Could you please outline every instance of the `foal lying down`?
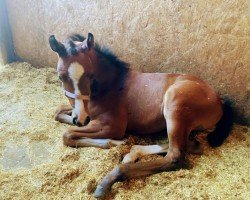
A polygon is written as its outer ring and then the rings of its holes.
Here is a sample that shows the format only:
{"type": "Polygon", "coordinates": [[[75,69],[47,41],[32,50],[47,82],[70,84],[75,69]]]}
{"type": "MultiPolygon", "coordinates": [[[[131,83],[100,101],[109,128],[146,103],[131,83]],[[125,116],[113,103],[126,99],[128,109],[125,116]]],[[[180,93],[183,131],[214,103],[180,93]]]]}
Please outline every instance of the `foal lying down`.
{"type": "Polygon", "coordinates": [[[102,197],[109,191],[114,183],[126,179],[177,169],[183,167],[186,153],[201,153],[200,146],[194,137],[190,137],[191,131],[212,129],[216,126],[213,132],[207,135],[208,143],[214,147],[219,146],[229,134],[232,126],[232,110],[227,101],[223,103],[218,94],[206,83],[195,76],[184,74],[150,73],[143,73],[129,68],[128,64],[122,61],[106,48],[94,43],[94,36],[89,32],[87,39],[80,35],[72,35],[63,43],[57,41],[54,36],[50,36],[49,41],[52,50],[59,54],[57,67],[58,75],[63,84],[65,94],[69,99],[71,106],[62,107],[57,111],[56,120],[77,126],[69,128],[63,135],[64,144],[73,147],[86,147],[91,146],[103,148],[122,144],[126,131],[140,135],[151,134],[167,129],[169,144],[165,145],[134,146],[129,154],[124,157],[123,162],[107,174],[98,185],[94,194],[95,197],[102,197]],[[138,157],[150,154],[164,153],[168,154],[162,159],[140,163],[135,161],[138,157]]]}

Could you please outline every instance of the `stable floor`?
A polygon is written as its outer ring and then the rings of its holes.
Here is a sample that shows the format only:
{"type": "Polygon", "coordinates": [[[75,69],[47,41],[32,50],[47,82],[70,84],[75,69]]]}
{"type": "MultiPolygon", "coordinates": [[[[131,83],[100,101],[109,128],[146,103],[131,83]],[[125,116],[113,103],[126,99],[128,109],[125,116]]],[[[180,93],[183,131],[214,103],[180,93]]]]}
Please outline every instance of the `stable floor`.
{"type": "MultiPolygon", "coordinates": [[[[0,67],[0,199],[93,199],[92,193],[96,185],[104,175],[120,162],[123,157],[129,150],[133,144],[151,144],[167,142],[166,136],[154,138],[140,138],[133,136],[128,136],[128,144],[106,150],[94,148],[81,148],[77,149],[63,146],[62,141],[62,134],[69,125],[62,124],[54,121],[53,116],[58,105],[67,104],[67,100],[64,96],[54,68],[37,69],[26,63],[16,63],[0,67]]],[[[208,146],[204,134],[200,134],[199,139],[202,143],[204,148],[204,154],[200,156],[196,155],[187,156],[191,168],[170,172],[166,172],[141,178],[134,179],[115,184],[106,199],[126,200],[153,199],[250,199],[250,158],[250,146],[249,127],[235,125],[231,135],[221,147],[213,149],[208,146]]],[[[162,155],[154,155],[141,158],[141,162],[158,159],[162,155]]]]}

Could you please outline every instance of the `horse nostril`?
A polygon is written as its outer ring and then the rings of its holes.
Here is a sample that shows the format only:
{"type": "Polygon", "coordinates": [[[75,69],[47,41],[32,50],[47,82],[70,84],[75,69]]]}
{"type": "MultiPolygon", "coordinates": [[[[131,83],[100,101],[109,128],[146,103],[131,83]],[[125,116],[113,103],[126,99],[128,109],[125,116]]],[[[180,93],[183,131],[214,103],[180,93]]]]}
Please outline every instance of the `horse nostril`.
{"type": "Polygon", "coordinates": [[[77,121],[76,125],[79,127],[80,127],[84,126],[79,122],[77,121]]]}
{"type": "Polygon", "coordinates": [[[84,125],[85,127],[90,121],[90,117],[88,115],[85,120],[84,125]]]}
{"type": "Polygon", "coordinates": [[[73,124],[76,125],[77,125],[77,117],[74,117],[73,120],[73,124]]]}
{"type": "Polygon", "coordinates": [[[73,120],[73,124],[79,127],[84,126],[78,121],[77,117],[74,117],[73,120]]]}

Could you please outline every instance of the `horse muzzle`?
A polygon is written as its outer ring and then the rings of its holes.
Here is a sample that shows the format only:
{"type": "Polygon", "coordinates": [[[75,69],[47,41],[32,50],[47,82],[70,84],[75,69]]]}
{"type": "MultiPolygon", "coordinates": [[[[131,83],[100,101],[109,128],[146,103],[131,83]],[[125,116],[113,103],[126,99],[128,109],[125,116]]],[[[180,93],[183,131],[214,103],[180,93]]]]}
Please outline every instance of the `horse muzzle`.
{"type": "Polygon", "coordinates": [[[73,124],[79,127],[85,126],[90,122],[90,118],[91,117],[87,116],[83,124],[82,123],[78,121],[78,117],[74,117],[73,120],[73,124]]]}

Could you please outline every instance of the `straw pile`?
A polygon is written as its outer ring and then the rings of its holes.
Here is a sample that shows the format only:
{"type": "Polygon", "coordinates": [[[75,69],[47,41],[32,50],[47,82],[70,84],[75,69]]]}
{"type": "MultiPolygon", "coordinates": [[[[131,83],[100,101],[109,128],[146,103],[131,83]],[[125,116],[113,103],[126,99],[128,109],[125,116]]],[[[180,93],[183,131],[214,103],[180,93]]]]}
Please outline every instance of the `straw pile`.
{"type": "MultiPolygon", "coordinates": [[[[53,115],[58,105],[67,103],[67,99],[63,95],[55,73],[55,69],[49,68],[37,69],[26,63],[15,63],[10,65],[0,66],[0,188],[0,199],[93,199],[92,193],[96,185],[105,174],[120,162],[122,158],[133,144],[150,144],[166,142],[167,138],[139,138],[135,136],[129,136],[128,144],[107,150],[92,148],[81,148],[77,149],[63,146],[62,141],[62,133],[69,126],[53,121],[53,115]]],[[[248,199],[250,195],[249,150],[250,143],[249,128],[243,126],[235,125],[232,133],[225,143],[219,148],[213,149],[208,146],[204,138],[205,134],[201,134],[199,138],[204,147],[204,153],[201,157],[192,155],[188,157],[191,168],[170,172],[165,172],[147,177],[139,178],[115,184],[106,199],[195,199],[248,199]]],[[[142,161],[157,159],[160,155],[146,156],[142,161]]]]}

